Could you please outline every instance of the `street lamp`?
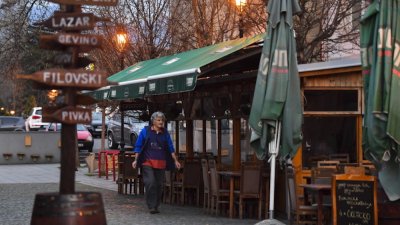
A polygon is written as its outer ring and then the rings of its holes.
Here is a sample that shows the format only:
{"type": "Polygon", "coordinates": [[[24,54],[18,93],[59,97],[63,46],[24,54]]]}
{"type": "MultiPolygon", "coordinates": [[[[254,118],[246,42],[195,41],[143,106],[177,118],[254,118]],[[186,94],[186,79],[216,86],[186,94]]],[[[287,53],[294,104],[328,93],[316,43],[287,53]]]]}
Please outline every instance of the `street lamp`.
{"type": "Polygon", "coordinates": [[[117,32],[116,37],[116,46],[117,50],[120,54],[120,69],[122,70],[124,66],[124,62],[123,64],[124,58],[124,54],[125,48],[127,44],[128,40],[126,32],[125,32],[122,30],[121,30],[117,32]]]}
{"type": "Polygon", "coordinates": [[[237,8],[238,6],[239,12],[239,26],[238,24],[239,30],[239,37],[242,38],[244,33],[243,26],[243,14],[242,16],[243,9],[246,4],[246,0],[237,0],[235,1],[237,8]]]}
{"type": "MultiPolygon", "coordinates": [[[[128,42],[128,38],[127,34],[124,29],[119,29],[116,34],[116,46],[117,50],[120,54],[120,70],[123,70],[124,66],[124,52],[128,42]]],[[[121,151],[122,153],[125,149],[124,148],[125,145],[124,140],[124,113],[121,106],[122,106],[122,101],[120,102],[121,128],[121,134],[120,143],[121,151]]]]}

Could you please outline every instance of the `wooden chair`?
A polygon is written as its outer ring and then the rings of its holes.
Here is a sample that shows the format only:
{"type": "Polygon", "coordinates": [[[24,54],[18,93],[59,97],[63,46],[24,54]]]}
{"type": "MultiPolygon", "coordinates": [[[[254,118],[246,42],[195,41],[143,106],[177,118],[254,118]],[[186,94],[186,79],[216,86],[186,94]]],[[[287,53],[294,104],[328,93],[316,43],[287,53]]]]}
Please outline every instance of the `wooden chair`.
{"type": "Polygon", "coordinates": [[[367,175],[377,176],[377,170],[375,166],[372,162],[367,160],[364,160],[360,162],[360,166],[364,167],[367,170],[365,171],[367,175]]]}
{"type": "Polygon", "coordinates": [[[336,154],[330,154],[329,156],[329,160],[334,161],[339,161],[341,163],[348,163],[350,162],[350,158],[348,153],[338,153],[336,154]]]}
{"type": "Polygon", "coordinates": [[[262,209],[262,179],[261,175],[262,171],[261,168],[261,164],[242,164],[241,169],[240,186],[240,190],[234,192],[237,196],[239,200],[239,215],[240,219],[243,219],[243,208],[246,201],[251,200],[256,200],[258,207],[258,219],[261,219],[262,209]]]}
{"type": "Polygon", "coordinates": [[[138,187],[141,183],[141,177],[139,176],[138,169],[134,169],[132,166],[132,162],[134,161],[135,157],[135,153],[131,152],[124,152],[122,156],[122,163],[120,163],[120,168],[117,182],[119,187],[118,188],[119,192],[120,190],[122,194],[128,194],[128,185],[129,187],[129,192],[131,195],[133,191],[134,194],[138,194],[138,187]]]}
{"type": "Polygon", "coordinates": [[[210,197],[211,204],[210,207],[212,212],[214,211],[216,215],[219,215],[220,211],[220,206],[223,204],[229,205],[229,189],[221,188],[220,183],[219,176],[217,172],[217,168],[216,161],[214,160],[209,160],[210,182],[211,199],[210,197]]]}
{"type": "Polygon", "coordinates": [[[361,175],[365,175],[366,171],[365,167],[348,166],[345,166],[344,169],[344,173],[346,174],[361,175]]]}
{"type": "MultiPolygon", "coordinates": [[[[200,189],[202,184],[201,181],[202,183],[201,175],[202,177],[200,160],[198,159],[196,160],[194,159],[189,161],[185,161],[184,164],[182,180],[181,182],[173,182],[173,194],[179,194],[180,202],[182,205],[185,204],[185,199],[186,195],[188,191],[194,191],[196,200],[196,205],[199,206],[200,193],[200,189]]],[[[186,199],[189,200],[187,197],[186,199]]]]}
{"type": "Polygon", "coordinates": [[[286,167],[287,188],[289,196],[290,212],[290,224],[294,224],[293,223],[294,218],[297,224],[317,224],[317,208],[316,206],[306,205],[302,204],[299,199],[297,193],[297,185],[294,168],[290,166],[286,167]]]}
{"type": "Polygon", "coordinates": [[[337,167],[340,163],[340,161],[336,160],[324,160],[322,161],[318,161],[317,163],[317,167],[320,168],[333,168],[337,169],[337,167]]]}
{"type": "Polygon", "coordinates": [[[173,172],[169,171],[165,171],[165,177],[163,191],[163,201],[164,203],[168,203],[172,204],[172,190],[173,186],[172,177],[173,172]]]}
{"type": "Polygon", "coordinates": [[[201,160],[202,169],[203,185],[203,209],[207,210],[208,213],[210,209],[210,199],[211,195],[210,188],[210,178],[209,171],[208,160],[204,158],[202,159],[201,160]]]}

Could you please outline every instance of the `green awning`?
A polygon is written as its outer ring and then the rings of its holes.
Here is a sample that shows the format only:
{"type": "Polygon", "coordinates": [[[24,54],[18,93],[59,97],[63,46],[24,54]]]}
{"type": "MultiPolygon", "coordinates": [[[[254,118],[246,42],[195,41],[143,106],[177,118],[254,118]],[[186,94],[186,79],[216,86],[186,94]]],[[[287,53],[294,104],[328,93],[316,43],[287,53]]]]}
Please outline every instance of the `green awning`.
{"type": "Polygon", "coordinates": [[[108,99],[117,99],[115,100],[142,98],[145,96],[192,91],[196,87],[197,77],[201,75],[202,69],[205,66],[252,44],[263,40],[265,34],[260,34],[250,38],[243,38],[229,41],[172,55],[162,57],[145,61],[139,62],[109,77],[107,81],[119,83],[118,85],[110,86],[108,99]]]}

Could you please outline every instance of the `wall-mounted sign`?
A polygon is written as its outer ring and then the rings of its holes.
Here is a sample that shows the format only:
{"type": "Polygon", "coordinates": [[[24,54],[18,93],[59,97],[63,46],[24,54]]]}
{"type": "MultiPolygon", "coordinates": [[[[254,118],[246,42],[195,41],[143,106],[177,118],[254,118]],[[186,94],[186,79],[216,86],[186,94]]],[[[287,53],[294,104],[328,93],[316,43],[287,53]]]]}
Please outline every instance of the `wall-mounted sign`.
{"type": "Polygon", "coordinates": [[[32,80],[39,83],[45,84],[51,87],[71,87],[83,89],[96,89],[107,85],[108,83],[106,79],[106,73],[97,71],[89,71],[82,69],[72,69],[68,70],[62,69],[49,69],[47,70],[39,71],[33,74],[25,75],[17,75],[17,79],[25,79],[32,80]]]}
{"type": "Polygon", "coordinates": [[[48,1],[61,4],[74,5],[90,5],[107,6],[116,6],[118,2],[118,0],[48,0],[48,1]]]}
{"type": "Polygon", "coordinates": [[[44,26],[52,29],[61,30],[89,30],[94,28],[97,21],[106,21],[108,20],[98,17],[95,16],[91,13],[71,13],[55,12],[53,16],[50,18],[44,21],[35,24],[40,25],[44,25],[44,26]]]}
{"type": "Polygon", "coordinates": [[[40,38],[40,42],[43,46],[50,42],[55,42],[63,45],[70,46],[85,46],[95,48],[101,47],[102,41],[102,36],[96,35],[86,34],[64,33],[58,33],[54,35],[41,35],[40,38]]]}
{"type": "Polygon", "coordinates": [[[42,116],[42,120],[46,122],[60,122],[66,124],[78,124],[76,123],[85,124],[89,124],[91,123],[92,115],[91,109],[82,108],[71,106],[61,108],[59,107],[43,107],[42,116]]]}

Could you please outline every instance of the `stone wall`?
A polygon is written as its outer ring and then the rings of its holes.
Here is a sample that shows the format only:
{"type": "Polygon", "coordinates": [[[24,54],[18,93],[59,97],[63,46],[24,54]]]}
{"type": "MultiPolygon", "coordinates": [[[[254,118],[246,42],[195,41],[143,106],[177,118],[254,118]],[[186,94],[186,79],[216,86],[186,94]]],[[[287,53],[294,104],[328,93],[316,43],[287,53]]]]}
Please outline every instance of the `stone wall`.
{"type": "Polygon", "coordinates": [[[47,163],[60,163],[60,132],[12,132],[0,132],[0,164],[31,164],[36,163],[40,164],[47,163]]]}

